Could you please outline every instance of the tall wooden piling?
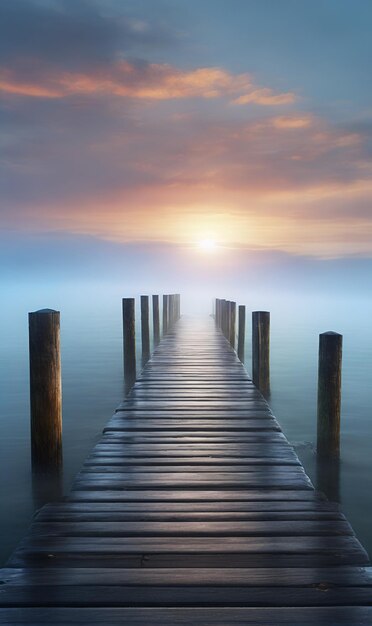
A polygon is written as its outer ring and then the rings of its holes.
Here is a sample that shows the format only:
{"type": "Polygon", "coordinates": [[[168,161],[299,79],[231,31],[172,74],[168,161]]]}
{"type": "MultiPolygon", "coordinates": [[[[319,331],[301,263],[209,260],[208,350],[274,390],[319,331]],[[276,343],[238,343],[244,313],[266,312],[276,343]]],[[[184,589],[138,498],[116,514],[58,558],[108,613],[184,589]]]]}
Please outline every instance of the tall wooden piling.
{"type": "Polygon", "coordinates": [[[229,323],[228,325],[229,309],[229,305],[228,301],[224,299],[222,302],[223,304],[223,314],[222,312],[223,318],[222,331],[225,337],[227,337],[228,329],[229,323]]]}
{"type": "Polygon", "coordinates": [[[236,327],[236,302],[231,301],[233,302],[230,302],[230,333],[229,338],[231,346],[235,349],[236,327]]]}
{"type": "Polygon", "coordinates": [[[226,305],[226,301],[225,299],[221,299],[220,306],[221,307],[220,328],[222,333],[225,334],[225,323],[226,305]]]}
{"type": "Polygon", "coordinates": [[[241,362],[244,363],[245,353],[245,336],[246,314],[246,309],[244,305],[239,305],[238,310],[238,357],[241,362]]]}
{"type": "Polygon", "coordinates": [[[168,302],[169,312],[168,319],[169,317],[169,328],[171,328],[173,326],[174,322],[174,294],[171,294],[170,293],[168,302]]]}
{"type": "Polygon", "coordinates": [[[60,467],[62,463],[62,397],[61,374],[60,345],[60,312],[49,309],[45,309],[29,313],[29,346],[30,380],[31,434],[32,465],[34,469],[47,469],[60,467]]]}
{"type": "Polygon", "coordinates": [[[221,330],[222,322],[222,299],[219,298],[218,301],[218,314],[217,325],[220,330],[221,330]]]}
{"type": "Polygon", "coordinates": [[[168,309],[169,305],[169,296],[165,294],[164,296],[163,294],[163,308],[162,312],[163,328],[163,335],[167,334],[168,328],[168,317],[169,313],[168,309]]]}
{"type": "Polygon", "coordinates": [[[133,386],[136,380],[136,358],[135,335],[135,298],[123,298],[122,302],[123,318],[123,333],[124,355],[124,370],[125,392],[127,394],[133,386]]]}
{"type": "Polygon", "coordinates": [[[154,346],[158,345],[160,340],[160,327],[159,304],[159,296],[157,295],[152,295],[152,302],[153,324],[153,332],[154,346]]]}
{"type": "Polygon", "coordinates": [[[144,366],[150,358],[150,340],[149,317],[149,296],[141,296],[141,332],[142,354],[142,365],[144,366]]]}
{"type": "Polygon", "coordinates": [[[177,294],[173,294],[173,307],[172,305],[173,311],[173,324],[175,324],[177,320],[177,294]]]}
{"type": "Polygon", "coordinates": [[[341,381],[342,359],[342,335],[331,331],[320,334],[319,339],[318,393],[317,439],[317,453],[320,458],[338,458],[340,453],[340,425],[341,403],[341,381]]]}
{"type": "Polygon", "coordinates": [[[230,342],[230,338],[231,318],[231,301],[227,301],[226,318],[226,331],[225,335],[227,340],[230,342]]]}
{"type": "Polygon", "coordinates": [[[270,391],[270,360],[269,356],[270,350],[270,313],[265,311],[256,311],[252,313],[252,378],[253,382],[256,386],[264,395],[268,395],[270,391]]]}

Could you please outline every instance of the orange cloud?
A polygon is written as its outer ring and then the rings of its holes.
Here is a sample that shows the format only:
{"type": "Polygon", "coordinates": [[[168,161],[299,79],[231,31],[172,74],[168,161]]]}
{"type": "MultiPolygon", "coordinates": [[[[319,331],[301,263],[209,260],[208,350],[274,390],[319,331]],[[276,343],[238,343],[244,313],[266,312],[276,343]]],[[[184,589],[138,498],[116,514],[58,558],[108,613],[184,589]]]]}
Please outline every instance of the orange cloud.
{"type": "Polygon", "coordinates": [[[233,104],[240,105],[250,104],[252,103],[264,106],[274,106],[294,103],[297,99],[295,93],[291,92],[282,93],[276,94],[272,89],[266,88],[261,88],[259,89],[255,89],[245,94],[244,94],[233,100],[233,104]]]}
{"type": "Polygon", "coordinates": [[[46,98],[56,98],[60,97],[60,93],[57,89],[52,89],[46,86],[24,82],[22,81],[18,82],[10,75],[5,71],[0,71],[0,91],[11,94],[23,96],[46,98]]]}
{"type": "Polygon", "coordinates": [[[285,116],[277,117],[272,120],[273,126],[278,129],[297,129],[308,128],[312,124],[312,120],[311,116],[298,116],[295,115],[291,116],[285,116]]]}
{"type": "Polygon", "coordinates": [[[189,98],[211,99],[216,98],[230,98],[234,104],[246,104],[253,103],[266,106],[274,106],[294,103],[296,99],[295,93],[276,93],[268,88],[257,88],[250,75],[245,73],[235,75],[217,67],[198,68],[190,71],[184,71],[167,64],[157,64],[133,63],[126,61],[119,61],[106,68],[97,68],[90,73],[72,72],[40,69],[39,75],[34,72],[36,78],[32,81],[15,70],[3,69],[0,73],[0,89],[7,93],[32,97],[61,98],[77,94],[111,94],[119,97],[152,100],[167,100],[189,98]]]}

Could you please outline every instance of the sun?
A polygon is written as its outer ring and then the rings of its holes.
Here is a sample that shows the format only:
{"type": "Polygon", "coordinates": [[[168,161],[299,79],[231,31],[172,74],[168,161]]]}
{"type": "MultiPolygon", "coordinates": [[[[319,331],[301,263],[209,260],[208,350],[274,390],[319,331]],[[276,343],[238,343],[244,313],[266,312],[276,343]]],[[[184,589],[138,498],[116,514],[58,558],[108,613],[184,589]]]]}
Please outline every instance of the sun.
{"type": "Polygon", "coordinates": [[[203,239],[199,241],[197,245],[200,250],[207,252],[211,252],[215,251],[218,246],[216,241],[212,239],[203,239]]]}

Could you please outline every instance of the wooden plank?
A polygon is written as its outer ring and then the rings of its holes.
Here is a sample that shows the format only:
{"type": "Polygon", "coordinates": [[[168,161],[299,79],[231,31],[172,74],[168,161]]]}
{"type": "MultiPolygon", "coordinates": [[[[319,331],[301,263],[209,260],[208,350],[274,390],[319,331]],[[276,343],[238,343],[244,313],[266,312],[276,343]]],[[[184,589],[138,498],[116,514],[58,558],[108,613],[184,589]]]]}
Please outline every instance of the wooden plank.
{"type": "Polygon", "coordinates": [[[110,475],[105,475],[98,473],[85,474],[77,477],[72,488],[74,490],[91,489],[96,490],[103,489],[144,488],[148,487],[157,488],[163,488],[169,486],[175,486],[185,488],[193,488],[213,487],[217,486],[221,488],[243,486],[249,488],[275,488],[283,490],[294,489],[313,489],[312,484],[306,474],[295,476],[292,472],[276,474],[273,472],[265,474],[254,474],[247,472],[237,472],[233,474],[220,472],[203,474],[188,472],[174,474],[161,472],[151,475],[144,473],[133,474],[124,472],[110,475]]]}
{"type": "Polygon", "coordinates": [[[296,586],[284,588],[241,587],[237,585],[232,587],[192,586],[155,586],[151,587],[135,586],[115,586],[104,584],[98,586],[64,585],[62,595],[60,585],[51,585],[40,588],[26,585],[22,587],[9,587],[3,590],[0,596],[0,607],[93,607],[195,607],[256,607],[286,607],[290,604],[293,607],[351,606],[372,605],[372,594],[370,588],[354,586],[350,587],[329,587],[324,591],[319,588],[305,588],[296,586]]]}
{"type": "Polygon", "coordinates": [[[120,414],[118,417],[138,419],[154,418],[164,418],[168,419],[172,417],[179,419],[187,418],[188,419],[223,419],[227,421],[232,418],[237,419],[260,418],[265,415],[273,417],[270,409],[264,406],[253,408],[247,407],[243,410],[228,406],[224,411],[223,415],[219,414],[214,410],[205,405],[204,407],[199,407],[196,411],[194,407],[188,407],[176,408],[170,411],[165,411],[158,409],[151,408],[135,411],[128,409],[123,409],[120,405],[117,409],[115,415],[120,414]]]}
{"type": "Polygon", "coordinates": [[[99,490],[82,491],[76,490],[71,492],[69,496],[69,501],[110,502],[129,502],[146,501],[155,502],[159,501],[180,502],[186,503],[193,502],[226,501],[237,501],[241,502],[252,501],[271,501],[275,500],[287,502],[288,501],[310,501],[324,497],[322,494],[317,494],[311,490],[297,490],[243,489],[239,490],[233,489],[228,490],[221,488],[217,490],[213,489],[188,490],[182,489],[175,489],[163,488],[165,489],[152,490],[150,489],[113,491],[107,490],[103,491],[99,490]]]}
{"type": "MultiPolygon", "coordinates": [[[[217,464],[206,463],[203,465],[191,464],[181,465],[178,463],[170,468],[171,471],[176,473],[195,472],[210,472],[214,473],[223,472],[233,473],[242,472],[250,472],[254,474],[262,474],[266,475],[268,469],[267,465],[263,465],[231,464],[217,464]]],[[[119,465],[113,465],[109,463],[96,463],[84,464],[83,468],[79,474],[80,477],[84,477],[84,474],[103,474],[117,474],[120,472],[157,473],[170,470],[163,465],[159,465],[156,461],[150,464],[142,464],[138,462],[129,466],[121,464],[119,465]]],[[[282,473],[284,479],[288,474],[288,472],[293,470],[302,475],[304,471],[300,465],[290,465],[278,462],[277,464],[270,463],[270,469],[275,471],[276,474],[282,473]]]]}
{"type": "Polygon", "coordinates": [[[278,424],[274,420],[265,418],[260,420],[250,420],[244,423],[232,421],[230,425],[223,421],[205,421],[192,424],[186,420],[184,425],[181,420],[161,420],[150,423],[144,420],[129,421],[125,420],[121,421],[111,421],[109,426],[104,429],[104,434],[112,432],[115,433],[124,433],[128,434],[127,439],[135,442],[137,437],[141,436],[140,442],[158,437],[162,442],[168,438],[182,437],[187,441],[201,441],[203,437],[208,442],[211,438],[216,439],[221,443],[231,440],[250,441],[249,436],[250,432],[271,430],[280,431],[278,424]]]}
{"type": "Polygon", "coordinates": [[[168,626],[277,626],[369,626],[372,622],[372,607],[325,607],[225,608],[153,608],[55,608],[16,608],[4,609],[0,611],[0,624],[23,626],[31,625],[35,626],[56,624],[66,626],[76,626],[82,624],[105,624],[105,626],[168,626]]]}
{"type": "Polygon", "coordinates": [[[138,457],[153,457],[160,458],[177,459],[182,457],[195,458],[199,457],[198,462],[209,457],[230,458],[241,458],[258,457],[262,459],[275,457],[286,458],[296,458],[292,450],[282,443],[272,443],[256,442],[252,443],[247,443],[244,447],[238,446],[229,446],[225,451],[223,447],[217,444],[207,447],[195,446],[169,447],[155,445],[151,447],[142,445],[135,448],[134,445],[118,443],[113,445],[111,444],[97,444],[89,458],[94,458],[103,457],[109,455],[113,460],[117,457],[135,458],[138,457]]]}
{"type": "MultiPolygon", "coordinates": [[[[231,442],[221,443],[220,446],[223,449],[235,448],[239,445],[240,448],[247,448],[246,443],[266,443],[270,444],[279,443],[287,443],[283,433],[279,432],[274,432],[256,431],[258,432],[246,433],[245,437],[245,441],[240,442],[231,442]]],[[[114,445],[122,443],[128,443],[128,438],[125,434],[118,432],[108,432],[103,435],[100,442],[101,445],[114,445]]],[[[207,451],[213,449],[214,444],[208,443],[196,443],[194,447],[202,448],[207,451]]],[[[182,442],[178,441],[173,444],[169,444],[163,447],[172,446],[174,450],[177,447],[182,449],[182,442]]],[[[149,443],[151,444],[130,444],[134,447],[149,447],[157,444],[149,443]]]]}
{"type": "Polygon", "coordinates": [[[192,409],[193,411],[205,408],[209,411],[212,410],[222,412],[228,411],[230,409],[240,409],[242,412],[248,409],[253,410],[268,409],[264,401],[248,400],[243,402],[239,400],[218,401],[214,401],[206,399],[201,399],[195,400],[189,399],[169,401],[161,400],[152,400],[147,402],[143,400],[133,400],[129,396],[126,406],[126,410],[131,411],[150,410],[173,411],[177,408],[183,410],[186,408],[192,409]]]}
{"type": "Polygon", "coordinates": [[[281,537],[247,538],[236,538],[226,537],[213,539],[206,537],[200,538],[188,537],[182,542],[181,538],[123,538],[51,537],[28,540],[28,545],[19,547],[9,561],[8,566],[13,567],[95,567],[123,567],[128,568],[149,567],[156,568],[171,567],[192,568],[207,567],[224,568],[228,560],[229,567],[242,567],[246,568],[271,567],[274,561],[277,567],[313,567],[317,568],[346,565],[363,566],[368,564],[368,557],[356,540],[352,537],[345,536],[339,537],[325,536],[327,537],[297,537],[291,538],[281,537]]]}
{"type": "Polygon", "coordinates": [[[138,456],[128,457],[124,456],[118,457],[112,457],[108,455],[101,455],[97,453],[88,458],[84,463],[83,470],[87,470],[91,467],[96,467],[98,472],[99,467],[113,468],[130,466],[132,468],[136,466],[142,468],[146,466],[168,467],[172,468],[176,471],[180,467],[192,467],[197,471],[207,471],[209,467],[216,467],[230,466],[231,468],[241,466],[245,466],[247,469],[252,466],[278,465],[283,466],[294,465],[296,466],[300,464],[297,458],[288,456],[264,457],[211,457],[202,456],[202,457],[165,457],[144,457],[138,456]]]}
{"type": "Polygon", "coordinates": [[[223,522],[209,521],[198,522],[190,521],[174,521],[170,522],[158,521],[141,521],[75,522],[33,522],[31,529],[32,536],[99,537],[165,537],[222,536],[247,537],[280,536],[301,536],[354,535],[350,526],[345,520],[306,521],[302,520],[276,521],[258,521],[223,522]]]}
{"type": "Polygon", "coordinates": [[[146,586],[150,585],[163,586],[196,585],[229,587],[233,586],[274,588],[311,586],[325,592],[332,586],[345,587],[346,585],[372,588],[372,567],[331,567],[318,569],[314,568],[226,568],[218,569],[208,568],[186,569],[178,568],[138,569],[106,568],[51,568],[47,570],[37,568],[31,569],[23,569],[3,568],[1,582],[10,586],[20,586],[24,584],[42,587],[57,583],[63,586],[68,585],[101,585],[126,586],[135,585],[146,586]]]}
{"type": "Polygon", "coordinates": [[[143,511],[137,511],[117,512],[110,510],[103,512],[94,512],[90,511],[78,512],[68,512],[55,510],[49,514],[42,511],[37,514],[35,518],[37,522],[56,522],[60,521],[71,522],[95,521],[108,522],[142,521],[183,522],[188,521],[198,522],[225,521],[280,521],[287,520],[291,521],[308,520],[343,520],[345,519],[342,513],[334,511],[272,511],[265,512],[227,511],[204,511],[200,512],[190,511],[166,511],[162,512],[149,510],[143,511]]]}
{"type": "MultiPolygon", "coordinates": [[[[131,511],[186,512],[200,512],[225,511],[230,512],[234,511],[243,512],[285,512],[289,514],[296,512],[316,512],[323,511],[340,513],[340,506],[336,503],[314,498],[314,491],[311,499],[301,500],[255,500],[239,501],[238,497],[236,501],[222,500],[210,500],[198,502],[185,501],[177,502],[155,502],[141,501],[120,503],[82,502],[84,503],[70,501],[51,503],[43,507],[37,516],[43,515],[52,517],[59,512],[73,513],[77,512],[82,513],[91,511],[105,513],[125,513],[131,511]]],[[[304,495],[308,496],[307,491],[304,495]]]]}
{"type": "Polygon", "coordinates": [[[261,431],[269,430],[280,431],[278,423],[269,416],[258,419],[245,420],[243,425],[242,421],[231,420],[229,424],[223,420],[193,420],[162,419],[158,419],[154,422],[149,423],[149,420],[129,420],[126,418],[112,419],[104,430],[104,433],[117,432],[131,432],[151,430],[160,431],[163,435],[171,431],[180,431],[181,433],[194,432],[202,431],[211,433],[221,431],[228,437],[227,433],[236,430],[240,432],[261,431]]]}

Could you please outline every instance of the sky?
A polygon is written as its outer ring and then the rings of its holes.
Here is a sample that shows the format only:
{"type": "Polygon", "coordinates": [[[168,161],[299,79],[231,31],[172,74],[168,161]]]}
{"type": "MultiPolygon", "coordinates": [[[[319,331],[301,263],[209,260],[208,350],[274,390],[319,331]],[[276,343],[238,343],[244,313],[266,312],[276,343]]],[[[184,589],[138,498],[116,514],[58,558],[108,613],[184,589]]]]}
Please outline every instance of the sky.
{"type": "Polygon", "coordinates": [[[370,79],[372,59],[372,2],[366,0],[1,0],[0,9],[1,172],[0,177],[0,266],[20,271],[44,269],[55,254],[61,266],[97,266],[97,256],[116,265],[119,252],[134,267],[141,257],[149,270],[156,259],[166,273],[170,262],[179,263],[197,275],[199,264],[211,265],[213,254],[218,273],[225,267],[267,262],[282,265],[338,263],[340,267],[360,267],[360,261],[372,258],[372,83],[370,79]]]}

